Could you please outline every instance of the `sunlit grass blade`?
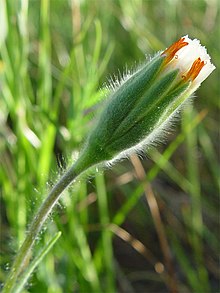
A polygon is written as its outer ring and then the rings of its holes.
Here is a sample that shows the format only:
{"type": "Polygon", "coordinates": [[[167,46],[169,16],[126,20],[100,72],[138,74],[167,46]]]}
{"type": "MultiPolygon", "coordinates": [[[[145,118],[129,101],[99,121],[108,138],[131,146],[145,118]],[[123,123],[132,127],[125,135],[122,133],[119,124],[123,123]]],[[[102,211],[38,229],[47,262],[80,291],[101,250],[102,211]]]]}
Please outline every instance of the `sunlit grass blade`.
{"type": "Polygon", "coordinates": [[[205,156],[208,162],[208,166],[210,171],[212,174],[217,188],[220,189],[220,185],[219,168],[218,160],[216,152],[214,148],[214,146],[210,136],[209,135],[208,131],[206,130],[204,125],[201,125],[198,129],[198,136],[199,142],[201,146],[205,156]]]}
{"type": "Polygon", "coordinates": [[[101,246],[96,253],[96,258],[98,253],[99,255],[100,260],[102,263],[104,259],[104,265],[102,265],[102,270],[104,270],[105,277],[106,281],[105,282],[110,293],[111,292],[115,292],[115,285],[114,278],[115,280],[114,267],[114,259],[112,245],[112,239],[111,235],[112,233],[107,227],[110,223],[108,212],[107,193],[105,184],[104,175],[101,171],[99,175],[98,173],[95,178],[96,180],[96,187],[98,200],[99,208],[100,223],[102,227],[102,234],[101,236],[102,240],[102,244],[101,246]]]}
{"type": "Polygon", "coordinates": [[[175,235],[172,235],[172,247],[176,257],[187,280],[187,281],[194,292],[201,292],[201,289],[203,292],[203,288],[200,283],[198,279],[198,277],[196,269],[194,269],[192,264],[190,261],[190,260],[175,235]]]}
{"type": "MultiPolygon", "coordinates": [[[[187,145],[187,155],[188,165],[187,163],[188,171],[188,177],[191,183],[189,190],[191,197],[192,204],[191,207],[191,216],[190,214],[192,228],[191,230],[192,232],[190,241],[192,246],[194,250],[195,260],[197,264],[198,268],[198,277],[200,281],[201,285],[201,290],[210,291],[209,285],[208,274],[206,269],[204,265],[203,248],[203,241],[202,243],[203,235],[203,222],[202,213],[201,192],[201,188],[199,174],[199,169],[197,157],[197,130],[196,128],[192,131],[187,133],[186,139],[187,145]]],[[[185,110],[184,115],[183,126],[183,130],[185,129],[185,125],[189,124],[195,115],[193,109],[190,107],[185,110]]]]}

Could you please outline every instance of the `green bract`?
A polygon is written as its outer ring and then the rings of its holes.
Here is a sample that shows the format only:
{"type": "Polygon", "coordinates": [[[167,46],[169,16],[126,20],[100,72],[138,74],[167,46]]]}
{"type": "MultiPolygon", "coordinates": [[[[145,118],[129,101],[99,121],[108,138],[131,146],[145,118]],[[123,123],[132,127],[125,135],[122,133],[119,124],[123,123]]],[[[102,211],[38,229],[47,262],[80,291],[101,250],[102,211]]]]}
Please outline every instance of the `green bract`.
{"type": "Polygon", "coordinates": [[[91,165],[104,161],[110,161],[120,157],[128,155],[133,150],[138,151],[156,139],[164,132],[169,124],[169,122],[188,97],[199,87],[202,81],[208,77],[211,72],[215,69],[205,48],[201,46],[199,41],[195,39],[191,40],[188,36],[184,36],[161,53],[157,55],[147,63],[140,68],[110,94],[108,102],[101,114],[97,124],[90,134],[86,142],[83,152],[81,153],[80,160],[84,161],[91,165]]]}
{"type": "Polygon", "coordinates": [[[146,145],[148,136],[159,129],[163,124],[167,122],[166,112],[173,101],[179,97],[185,91],[189,84],[189,82],[182,84],[178,76],[179,69],[175,69],[170,71],[164,72],[165,62],[165,56],[158,55],[144,65],[134,73],[113,92],[110,96],[107,104],[103,110],[95,127],[87,139],[83,152],[88,157],[90,161],[94,160],[94,163],[111,160],[115,157],[127,155],[132,148],[136,147],[139,149],[146,145]]]}

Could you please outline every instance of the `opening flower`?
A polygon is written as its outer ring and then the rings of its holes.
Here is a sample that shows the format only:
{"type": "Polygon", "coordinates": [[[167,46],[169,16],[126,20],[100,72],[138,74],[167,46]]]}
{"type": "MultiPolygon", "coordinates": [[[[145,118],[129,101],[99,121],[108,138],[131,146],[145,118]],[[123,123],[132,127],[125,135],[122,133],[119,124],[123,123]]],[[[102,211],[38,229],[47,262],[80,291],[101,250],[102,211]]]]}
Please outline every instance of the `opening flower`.
{"type": "Polygon", "coordinates": [[[168,67],[167,69],[171,70],[175,68],[178,68],[182,77],[185,81],[189,81],[193,82],[192,85],[193,90],[196,90],[200,85],[211,73],[216,67],[211,63],[210,59],[211,59],[207,52],[205,47],[201,46],[200,41],[196,39],[191,40],[187,34],[169,47],[163,52],[162,52],[161,56],[165,56],[165,63],[168,67]]]}
{"type": "Polygon", "coordinates": [[[145,63],[132,74],[118,85],[114,87],[101,114],[96,126],[91,132],[85,145],[84,151],[90,159],[96,162],[111,161],[121,157],[126,156],[132,152],[145,149],[161,139],[166,133],[166,129],[170,126],[170,122],[175,115],[180,112],[182,106],[199,86],[203,80],[207,78],[216,67],[211,63],[210,58],[206,50],[197,39],[191,40],[188,36],[184,36],[161,53],[156,54],[149,62],[145,63]]]}

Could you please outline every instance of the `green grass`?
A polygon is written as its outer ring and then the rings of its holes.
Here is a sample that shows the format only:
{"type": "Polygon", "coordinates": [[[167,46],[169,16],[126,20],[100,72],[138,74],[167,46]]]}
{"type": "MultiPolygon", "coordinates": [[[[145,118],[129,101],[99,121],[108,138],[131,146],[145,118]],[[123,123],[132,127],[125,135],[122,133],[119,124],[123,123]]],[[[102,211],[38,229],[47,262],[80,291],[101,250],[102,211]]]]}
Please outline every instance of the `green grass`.
{"type": "MultiPolygon", "coordinates": [[[[117,77],[124,69],[144,60],[145,56],[163,49],[184,34],[200,39],[202,44],[206,46],[216,67],[220,65],[218,37],[220,33],[218,1],[111,0],[63,1],[0,0],[0,181],[1,209],[1,260],[0,283],[4,282],[14,256],[25,236],[25,232],[35,212],[50,188],[66,167],[72,163],[91,128],[107,92],[103,85],[114,73],[117,77]]],[[[217,292],[219,288],[220,273],[218,264],[219,246],[219,136],[219,93],[217,68],[197,92],[193,109],[185,111],[182,121],[168,138],[166,145],[151,151],[148,159],[143,155],[142,164],[145,170],[144,180],[139,179],[132,164],[127,160],[115,164],[110,170],[98,171],[87,180],[83,178],[66,191],[44,228],[33,251],[33,260],[27,273],[32,275],[24,292],[95,292],[172,292],[170,279],[171,271],[167,266],[162,243],[167,240],[170,253],[169,261],[175,274],[174,282],[179,292],[217,292]],[[146,184],[150,185],[159,210],[165,236],[160,234],[155,224],[156,210],[149,207],[146,200],[146,184]]]]}

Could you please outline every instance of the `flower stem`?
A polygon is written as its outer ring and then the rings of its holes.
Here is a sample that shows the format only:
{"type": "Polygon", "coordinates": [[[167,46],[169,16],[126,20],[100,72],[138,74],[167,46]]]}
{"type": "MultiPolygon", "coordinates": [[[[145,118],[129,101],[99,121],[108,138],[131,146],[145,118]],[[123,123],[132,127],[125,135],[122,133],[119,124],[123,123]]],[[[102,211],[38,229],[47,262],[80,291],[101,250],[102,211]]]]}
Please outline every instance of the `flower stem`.
{"type": "Polygon", "coordinates": [[[28,231],[25,239],[17,254],[9,274],[6,280],[2,293],[9,293],[13,292],[13,288],[17,281],[19,275],[25,267],[28,260],[30,256],[31,250],[43,225],[47,219],[53,208],[56,204],[65,188],[75,179],[82,173],[94,164],[87,155],[88,154],[84,153],[69,170],[66,171],[60,179],[54,186],[47,197],[44,201],[40,207],[33,220],[28,231]]]}

